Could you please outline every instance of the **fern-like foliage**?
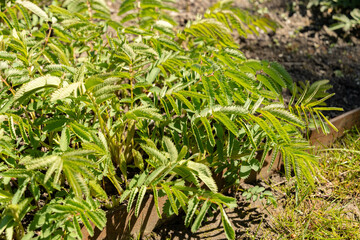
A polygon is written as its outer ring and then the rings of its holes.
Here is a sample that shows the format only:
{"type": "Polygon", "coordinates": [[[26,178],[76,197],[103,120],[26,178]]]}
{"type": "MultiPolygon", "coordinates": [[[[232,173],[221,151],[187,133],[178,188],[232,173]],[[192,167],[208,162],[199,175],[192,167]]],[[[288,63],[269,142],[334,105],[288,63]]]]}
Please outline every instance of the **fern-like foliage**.
{"type": "Polygon", "coordinates": [[[231,7],[231,1],[217,3],[203,16],[181,29],[166,11],[175,11],[170,1],[149,0],[123,1],[119,9],[120,23],[112,20],[106,2],[98,0],[67,0],[45,8],[24,0],[8,4],[0,15],[0,127],[0,211],[0,234],[5,233],[7,238],[27,239],[82,238],[81,225],[92,235],[93,231],[90,221],[101,230],[105,224],[104,206],[110,208],[127,201],[127,210],[134,208],[136,217],[140,212],[141,204],[148,195],[152,195],[161,218],[158,196],[166,195],[170,208],[164,212],[169,215],[184,211],[186,215],[184,223],[194,232],[198,230],[211,207],[219,208],[226,235],[230,240],[236,237],[224,208],[237,206],[235,199],[224,195],[212,176],[223,171],[227,188],[237,185],[240,179],[246,179],[252,171],[260,171],[266,156],[272,152],[271,166],[278,155],[282,156],[287,178],[294,176],[300,185],[315,183],[313,177],[316,157],[310,154],[310,146],[304,135],[309,128],[320,126],[325,132],[330,124],[322,111],[335,109],[325,107],[324,103],[331,95],[326,92],[329,88],[326,81],[296,85],[283,67],[277,63],[247,59],[239,49],[233,35],[234,29],[242,37],[263,30],[275,29],[276,24],[268,19],[254,16],[243,10],[231,7]],[[290,101],[283,96],[284,90],[290,91],[290,101]]]}
{"type": "MultiPolygon", "coordinates": [[[[142,145],[142,149],[149,155],[147,162],[154,168],[153,172],[145,171],[141,174],[134,177],[120,199],[121,202],[129,198],[128,207],[128,212],[135,202],[135,215],[137,216],[142,202],[147,189],[151,189],[153,193],[155,203],[158,202],[158,196],[160,191],[165,193],[173,213],[178,214],[181,207],[187,214],[184,224],[188,226],[193,221],[191,229],[195,233],[201,225],[207,211],[212,204],[217,204],[221,209],[223,206],[232,207],[236,206],[236,202],[234,198],[224,196],[219,193],[215,182],[212,177],[209,167],[202,163],[198,163],[190,160],[192,158],[186,158],[189,153],[187,147],[183,147],[179,153],[175,145],[168,137],[163,137],[165,152],[149,146],[155,145],[151,140],[147,139],[146,144],[142,145]],[[209,190],[200,188],[200,181],[204,183],[209,190]],[[168,181],[175,176],[181,177],[174,181],[168,181]],[[199,212],[197,217],[195,213],[199,207],[199,212]],[[197,187],[189,187],[188,184],[192,184],[197,187]]],[[[223,223],[225,227],[230,224],[225,212],[223,212],[223,223]]],[[[230,227],[225,229],[229,235],[233,234],[233,229],[230,227]]],[[[157,212],[161,219],[162,216],[158,207],[157,212]]]]}
{"type": "Polygon", "coordinates": [[[226,1],[220,1],[214,5],[206,12],[205,17],[208,18],[213,18],[227,26],[229,29],[236,30],[240,36],[246,37],[249,34],[258,34],[259,30],[260,29],[266,32],[269,30],[275,30],[277,27],[277,23],[268,18],[253,15],[248,12],[238,8],[235,8],[232,6],[234,1],[224,0],[226,1]]]}

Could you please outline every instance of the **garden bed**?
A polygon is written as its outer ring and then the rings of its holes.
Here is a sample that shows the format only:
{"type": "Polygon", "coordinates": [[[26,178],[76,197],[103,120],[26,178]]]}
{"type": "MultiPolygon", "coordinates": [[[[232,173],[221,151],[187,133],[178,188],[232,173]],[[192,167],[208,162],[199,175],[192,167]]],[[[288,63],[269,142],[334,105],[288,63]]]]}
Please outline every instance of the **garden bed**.
{"type": "MultiPolygon", "coordinates": [[[[280,235],[276,234],[274,216],[281,216],[287,208],[288,203],[293,196],[286,196],[282,190],[272,190],[277,199],[278,207],[267,206],[264,200],[260,201],[250,202],[243,196],[241,191],[235,194],[238,201],[238,206],[234,209],[229,209],[227,213],[236,230],[236,237],[242,239],[278,239],[280,235]]],[[[226,236],[221,226],[221,217],[218,212],[214,212],[213,216],[209,217],[204,225],[197,233],[193,233],[182,225],[183,215],[173,218],[165,223],[160,225],[149,235],[144,238],[157,240],[169,238],[178,240],[185,239],[226,239],[226,236]]],[[[335,142],[337,142],[351,129],[356,127],[360,128],[360,108],[343,114],[330,121],[339,129],[338,133],[332,130],[331,133],[326,135],[317,130],[313,129],[310,138],[314,146],[325,148],[333,146],[335,142]]],[[[265,178],[256,178],[254,182],[242,183],[240,188],[247,189],[255,185],[259,185],[266,188],[270,186],[275,189],[280,186],[285,186],[286,179],[280,171],[276,171],[280,165],[273,167],[272,174],[265,175],[265,178]]],[[[333,189],[339,187],[330,182],[320,184],[319,189],[314,193],[329,200],[326,204],[331,204],[331,193],[333,193],[333,189]]],[[[360,210],[356,203],[351,202],[346,206],[342,206],[347,210],[344,210],[344,222],[349,221],[345,219],[360,219],[360,210]]],[[[349,234],[352,236],[360,236],[360,232],[355,226],[354,232],[349,234]]],[[[310,199],[309,205],[318,204],[310,199]]],[[[291,232],[288,232],[288,236],[297,235],[291,232]]],[[[293,186],[293,182],[288,185],[293,186]]],[[[295,224],[300,224],[300,222],[295,222],[295,224]]],[[[294,222],[299,220],[292,219],[294,222]]],[[[340,209],[343,209],[340,203],[340,209]]],[[[357,168],[356,172],[360,173],[357,168]]],[[[295,211],[291,208],[290,211],[295,211]]],[[[338,229],[341,233],[341,228],[338,229]]]]}
{"type": "MultiPolygon", "coordinates": [[[[311,140],[314,145],[329,147],[348,130],[354,126],[359,126],[360,120],[360,68],[360,40],[353,36],[346,40],[339,37],[327,27],[328,22],[320,19],[302,5],[296,7],[293,13],[288,12],[291,2],[279,0],[266,1],[261,7],[268,7],[270,17],[279,22],[281,27],[277,32],[268,34],[262,33],[258,36],[251,36],[247,39],[240,39],[242,51],[250,58],[278,61],[287,69],[295,81],[308,81],[312,82],[322,79],[328,79],[333,88],[329,91],[336,94],[326,102],[330,106],[342,107],[345,112],[329,112],[328,116],[333,118],[332,123],[339,128],[339,133],[332,130],[330,134],[325,135],[315,130],[312,131],[311,140]]],[[[248,203],[240,193],[237,194],[238,203],[239,207],[232,210],[228,214],[235,227],[237,237],[244,239],[275,239],[280,236],[275,233],[273,215],[277,215],[284,211],[286,202],[285,196],[275,191],[280,206],[278,208],[266,207],[263,202],[248,203]],[[274,229],[265,231],[262,229],[274,229]]],[[[220,226],[220,217],[217,213],[195,234],[178,223],[182,221],[180,217],[156,229],[149,239],[163,239],[167,238],[176,239],[226,239],[225,235],[220,226]]],[[[286,178],[279,173],[274,173],[268,180],[264,179],[256,183],[266,187],[283,185],[286,178]]],[[[357,207],[352,204],[348,212],[354,212],[359,219],[360,213],[357,207]]],[[[334,186],[324,185],[321,191],[329,191],[334,186]]],[[[247,1],[236,1],[240,5],[247,7],[247,1]]],[[[355,230],[354,236],[358,236],[359,232],[355,230]]],[[[250,186],[243,183],[245,189],[250,186]]],[[[292,236],[290,231],[288,237],[292,236]]]]}
{"type": "MultiPolygon", "coordinates": [[[[157,215],[152,196],[143,203],[139,217],[134,217],[134,208],[128,214],[124,206],[112,210],[107,213],[107,223],[106,228],[102,231],[95,229],[95,235],[92,237],[88,236],[86,229],[83,229],[83,235],[88,239],[128,239],[130,236],[136,238],[140,234],[146,239],[154,239],[159,240],[165,237],[171,237],[171,239],[226,239],[226,235],[221,225],[221,217],[219,212],[215,212],[213,216],[208,218],[204,226],[200,228],[198,232],[194,234],[182,224],[185,215],[181,212],[179,216],[169,218],[163,213],[164,220],[160,220],[157,215]]],[[[239,192],[235,194],[238,201],[238,206],[234,209],[227,209],[227,213],[229,218],[235,227],[237,236],[250,236],[253,234],[261,236],[262,234],[257,227],[265,221],[265,225],[271,222],[267,211],[272,211],[272,215],[278,213],[279,209],[266,206],[265,201],[258,201],[251,203],[247,200],[239,192]]],[[[310,135],[310,139],[313,145],[322,148],[329,147],[349,130],[355,127],[360,127],[360,108],[358,108],[331,119],[332,123],[339,131],[331,130],[330,134],[323,134],[320,129],[313,129],[310,135]]],[[[265,160],[264,167],[260,172],[249,177],[246,181],[241,183],[241,188],[246,189],[256,184],[267,188],[269,182],[273,183],[275,186],[284,184],[286,180],[281,171],[281,163],[278,157],[270,170],[269,166],[271,159],[271,155],[265,160]]],[[[166,198],[160,198],[159,203],[160,209],[165,208],[166,198]]],[[[217,182],[220,189],[223,183],[217,182]]],[[[277,195],[281,199],[285,196],[277,195]]],[[[222,181],[220,176],[217,180],[222,181]]]]}
{"type": "MultiPolygon", "coordinates": [[[[290,6],[286,1],[277,0],[265,3],[259,7],[268,7],[270,17],[278,22],[282,27],[275,33],[261,33],[258,37],[250,36],[248,40],[240,39],[241,49],[245,54],[249,58],[277,61],[285,66],[295,81],[308,81],[312,82],[322,79],[328,79],[334,87],[331,91],[337,94],[327,102],[330,106],[343,107],[346,113],[336,112],[331,112],[327,115],[334,118],[330,121],[338,128],[339,132],[332,130],[327,136],[317,130],[312,130],[310,137],[312,143],[317,146],[329,146],[340,137],[351,127],[360,125],[360,109],[354,109],[360,106],[360,52],[359,39],[352,37],[349,44],[326,27],[327,22],[315,22],[314,14],[300,5],[290,14],[288,10],[290,6]]],[[[126,208],[109,212],[107,228],[101,233],[96,234],[92,239],[101,239],[108,238],[115,239],[115,235],[120,239],[130,235],[135,237],[142,231],[146,239],[162,239],[170,237],[174,239],[226,239],[225,234],[221,226],[221,215],[216,211],[213,216],[209,218],[202,228],[195,234],[183,226],[183,214],[156,224],[159,219],[150,198],[144,205],[144,209],[137,220],[133,219],[133,211],[126,215],[126,208]],[[154,226],[158,227],[152,232],[154,226]]],[[[262,224],[270,227],[270,217],[266,212],[270,210],[260,201],[249,203],[242,197],[241,193],[237,193],[238,206],[234,209],[228,209],[227,213],[236,230],[236,236],[263,236],[258,227],[262,224]]],[[[216,1],[178,1],[177,5],[179,12],[172,15],[184,26],[188,20],[194,20],[197,14],[201,14],[216,1]]],[[[276,185],[281,185],[286,181],[279,172],[281,166],[277,159],[270,172],[265,166],[260,173],[251,177],[246,183],[242,182],[242,186],[245,190],[253,183],[266,187],[269,181],[276,185]]],[[[246,8],[253,7],[246,1],[234,1],[238,6],[246,8]]],[[[273,214],[279,211],[275,208],[270,208],[273,214]]],[[[116,2],[111,4],[115,10],[118,6],[116,2]]],[[[269,165],[270,155],[264,165],[269,165]]],[[[271,238],[271,234],[266,237],[271,238]]]]}
{"type": "MultiPolygon", "coordinates": [[[[276,20],[281,26],[275,34],[271,33],[267,34],[262,33],[258,36],[251,36],[247,39],[238,39],[241,43],[241,50],[250,58],[278,61],[287,69],[295,81],[308,81],[312,82],[322,79],[328,79],[333,87],[330,91],[337,94],[327,101],[327,105],[344,108],[344,112],[328,112],[328,116],[333,118],[333,123],[340,130],[336,134],[332,129],[330,135],[325,135],[315,130],[312,131],[311,140],[314,145],[329,146],[353,126],[359,126],[360,117],[359,117],[360,95],[360,40],[355,37],[345,40],[339,37],[325,25],[329,22],[318,20],[310,10],[306,9],[303,5],[297,6],[291,14],[288,10],[291,6],[288,1],[277,0],[273,1],[267,1],[260,7],[267,7],[271,18],[276,20]]],[[[228,211],[228,215],[236,230],[236,236],[259,237],[264,237],[259,229],[259,225],[271,227],[271,221],[268,211],[275,213],[280,212],[282,208],[269,210],[262,202],[249,203],[238,192],[237,197],[239,207],[228,211]]],[[[163,239],[167,238],[176,239],[227,239],[221,225],[221,216],[216,212],[199,231],[195,234],[183,226],[182,216],[177,217],[159,226],[146,238],[153,239],[163,239]]],[[[185,24],[189,19],[194,20],[197,14],[202,14],[214,1],[178,1],[179,13],[177,17],[185,24]]],[[[279,173],[270,174],[264,169],[263,173],[265,178],[252,178],[266,188],[269,181],[276,185],[282,185],[286,179],[279,173]]],[[[252,8],[248,1],[234,1],[239,7],[252,8]]],[[[285,203],[282,195],[278,195],[280,204],[285,203]]],[[[252,185],[243,183],[242,187],[247,188],[252,185]]],[[[274,164],[274,170],[279,169],[279,165],[274,164]]],[[[267,239],[273,238],[271,235],[267,235],[267,239]]]]}
{"type": "MultiPolygon", "coordinates": [[[[323,101],[331,96],[326,81],[315,81],[331,76],[330,83],[336,85],[338,79],[350,79],[355,85],[347,85],[347,95],[336,102],[347,110],[356,107],[358,71],[347,55],[331,63],[322,54],[339,55],[339,49],[345,48],[357,56],[356,38],[350,38],[353,44],[344,44],[326,26],[312,27],[312,13],[299,5],[276,1],[267,6],[272,13],[259,16],[250,12],[265,11],[265,5],[250,5],[244,0],[235,1],[235,6],[250,9],[245,11],[226,3],[210,8],[202,19],[195,17],[215,1],[178,1],[175,6],[180,11],[172,14],[180,27],[166,14],[172,7],[160,1],[124,1],[119,9],[119,1],[110,1],[112,11],[100,0],[66,1],[58,6],[39,6],[29,1],[18,1],[1,7],[1,90],[0,142],[2,162],[0,168],[2,203],[0,236],[10,239],[50,238],[109,239],[149,238],[230,239],[249,237],[276,238],[276,232],[259,228],[264,224],[268,230],[274,225],[270,216],[287,207],[283,200],[295,193],[295,206],[307,201],[309,192],[322,190],[323,179],[329,178],[352,187],[351,196],[358,196],[354,179],[358,179],[357,158],[351,155],[338,169],[335,160],[330,163],[337,174],[328,174],[325,167],[320,174],[313,168],[316,158],[303,132],[313,125],[326,129],[327,116],[337,116],[339,108],[324,107],[323,101]],[[274,34],[275,24],[269,16],[284,27],[274,34]],[[246,32],[261,30],[257,37],[247,37],[246,32]],[[287,68],[295,81],[281,64],[265,60],[277,60],[287,68]],[[311,84],[302,84],[300,80],[309,80],[311,84]],[[278,58],[270,58],[274,52],[278,58]],[[276,191],[279,186],[285,191],[276,191]]],[[[310,136],[313,145],[328,146],[347,129],[359,123],[360,110],[354,110],[331,120],[340,132],[331,131],[325,138],[314,129],[310,136]]],[[[290,224],[284,229],[289,238],[300,236],[289,231],[290,224]]],[[[316,225],[309,221],[302,236],[316,225]]],[[[319,194],[327,201],[337,195],[333,194],[319,194]]],[[[359,150],[338,149],[353,154],[359,150]]],[[[329,161],[320,161],[321,166],[326,166],[329,161]]],[[[352,218],[359,217],[355,210],[352,218]]],[[[339,204],[346,202],[345,196],[339,204]]]]}

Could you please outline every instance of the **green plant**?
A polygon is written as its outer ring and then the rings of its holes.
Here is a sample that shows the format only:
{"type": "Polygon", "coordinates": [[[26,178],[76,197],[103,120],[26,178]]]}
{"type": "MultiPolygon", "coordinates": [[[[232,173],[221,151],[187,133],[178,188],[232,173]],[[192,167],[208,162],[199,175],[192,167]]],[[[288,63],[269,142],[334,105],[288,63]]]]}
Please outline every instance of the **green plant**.
{"type": "Polygon", "coordinates": [[[339,21],[331,26],[330,29],[335,30],[339,29],[343,29],[344,31],[348,31],[357,27],[360,26],[360,11],[357,7],[350,12],[350,14],[351,18],[350,18],[344,14],[337,14],[333,16],[333,19],[339,21]]]}
{"type": "Polygon", "coordinates": [[[320,6],[320,11],[323,12],[328,11],[330,8],[330,11],[332,11],[336,8],[352,8],[359,7],[359,3],[355,0],[310,0],[308,3],[307,7],[310,8],[314,6],[320,6]]]}
{"type": "Polygon", "coordinates": [[[264,197],[267,201],[267,204],[272,204],[275,206],[277,205],[276,200],[271,191],[265,189],[264,187],[255,186],[253,187],[248,189],[243,192],[242,196],[243,196],[248,200],[256,201],[259,199],[264,199],[264,197]]]}
{"type": "Polygon", "coordinates": [[[248,0],[249,3],[253,9],[254,10],[259,14],[261,15],[268,14],[269,12],[268,8],[265,6],[263,6],[265,2],[266,3],[270,1],[267,0],[248,0]]]}
{"type": "Polygon", "coordinates": [[[336,22],[329,27],[333,30],[342,29],[346,32],[350,31],[350,30],[358,28],[360,25],[360,11],[359,9],[360,5],[358,1],[346,0],[310,0],[307,6],[309,8],[315,7],[319,7],[321,12],[327,12],[332,14],[332,17],[336,22]]]}
{"type": "Polygon", "coordinates": [[[166,1],[130,0],[121,3],[119,14],[123,16],[121,23],[113,21],[105,2],[98,0],[67,0],[43,9],[28,1],[9,3],[1,14],[0,60],[1,78],[0,106],[1,120],[0,150],[2,162],[0,166],[1,208],[0,233],[6,233],[7,238],[27,239],[82,238],[80,227],[85,226],[91,236],[93,232],[90,220],[101,230],[106,223],[104,207],[110,208],[127,199],[128,210],[135,204],[135,216],[146,194],[153,194],[156,206],[159,193],[167,195],[169,204],[168,215],[177,214],[182,209],[186,212],[185,225],[190,225],[193,232],[197,231],[211,206],[217,206],[221,211],[223,225],[228,238],[235,239],[235,233],[223,208],[236,206],[236,200],[219,192],[211,173],[225,171],[224,177],[229,187],[248,177],[251,171],[261,169],[266,155],[273,152],[273,160],[280,153],[285,163],[286,175],[289,179],[293,171],[300,186],[306,182],[313,186],[313,168],[317,158],[307,152],[310,148],[303,136],[309,124],[320,125],[325,131],[327,120],[320,111],[335,109],[323,107],[324,101],[331,96],[325,92],[329,87],[326,81],[298,87],[281,65],[265,61],[247,60],[232,37],[231,31],[236,29],[239,34],[257,33],[257,28],[267,29],[276,27],[269,19],[252,16],[245,11],[231,8],[230,1],[217,3],[203,18],[190,23],[185,29],[175,29],[174,22],[163,11],[173,10],[166,1]],[[289,102],[284,101],[283,89],[288,89],[292,96],[289,102]]]}

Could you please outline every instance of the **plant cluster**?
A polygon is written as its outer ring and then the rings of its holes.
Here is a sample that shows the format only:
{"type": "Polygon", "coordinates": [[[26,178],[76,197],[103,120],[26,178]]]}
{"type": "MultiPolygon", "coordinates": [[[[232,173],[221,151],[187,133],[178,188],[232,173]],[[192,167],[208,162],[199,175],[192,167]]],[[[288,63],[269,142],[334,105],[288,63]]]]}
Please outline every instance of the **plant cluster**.
{"type": "Polygon", "coordinates": [[[127,200],[128,211],[134,206],[136,216],[146,195],[153,194],[156,207],[158,195],[166,195],[170,206],[166,214],[186,213],[185,222],[195,233],[212,207],[220,209],[224,228],[228,239],[235,239],[235,234],[224,208],[236,206],[235,198],[223,195],[211,174],[222,172],[227,185],[231,186],[248,177],[251,171],[259,171],[267,155],[272,153],[273,161],[279,153],[284,161],[286,177],[295,174],[298,184],[314,184],[313,174],[316,157],[309,153],[309,142],[303,137],[309,125],[321,126],[325,132],[328,121],[320,111],[335,109],[322,106],[330,96],[326,91],[329,87],[326,81],[300,85],[295,84],[282,66],[277,63],[247,59],[232,36],[234,30],[243,36],[274,28],[275,24],[270,19],[253,16],[245,11],[231,7],[231,1],[220,2],[208,10],[204,17],[190,23],[183,29],[176,28],[176,23],[165,11],[175,11],[168,1],[150,0],[125,0],[119,8],[120,22],[113,21],[105,2],[98,0],[67,0],[45,7],[40,7],[29,1],[18,0],[5,6],[0,14],[0,76],[1,80],[0,103],[0,234],[5,234],[7,239],[82,239],[81,227],[85,227],[91,236],[94,231],[90,222],[101,230],[106,224],[105,209],[127,200]]]}
{"type": "Polygon", "coordinates": [[[314,7],[319,7],[321,12],[326,12],[332,14],[332,17],[336,22],[329,27],[333,30],[342,29],[347,32],[353,29],[356,29],[360,27],[360,2],[356,0],[310,0],[307,7],[309,8],[314,7]]]}

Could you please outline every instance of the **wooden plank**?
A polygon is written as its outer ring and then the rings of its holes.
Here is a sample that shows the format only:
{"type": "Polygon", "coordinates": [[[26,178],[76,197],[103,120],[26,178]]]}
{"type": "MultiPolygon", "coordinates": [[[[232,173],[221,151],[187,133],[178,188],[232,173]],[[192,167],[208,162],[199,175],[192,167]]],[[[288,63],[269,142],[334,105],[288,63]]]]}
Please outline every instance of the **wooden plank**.
{"type": "MultiPolygon", "coordinates": [[[[136,218],[134,214],[134,206],[127,214],[126,205],[122,205],[117,208],[107,211],[106,218],[107,216],[107,222],[105,228],[101,230],[97,229],[92,223],[94,230],[94,236],[90,237],[85,227],[82,228],[83,239],[96,240],[110,239],[115,240],[119,240],[138,239],[138,237],[150,234],[153,230],[158,222],[159,222],[159,218],[156,210],[152,194],[148,197],[142,202],[141,209],[138,217],[136,218]]],[[[167,198],[168,197],[164,196],[158,198],[159,206],[161,214],[167,198]]]]}
{"type": "Polygon", "coordinates": [[[360,127],[360,108],[358,108],[351,111],[345,113],[330,120],[330,121],[338,130],[338,132],[337,132],[331,128],[331,129],[330,133],[326,135],[322,133],[321,129],[313,129],[311,132],[310,136],[310,140],[311,144],[319,148],[324,147],[328,147],[332,145],[336,139],[344,135],[345,131],[350,129],[355,126],[360,127]]]}

